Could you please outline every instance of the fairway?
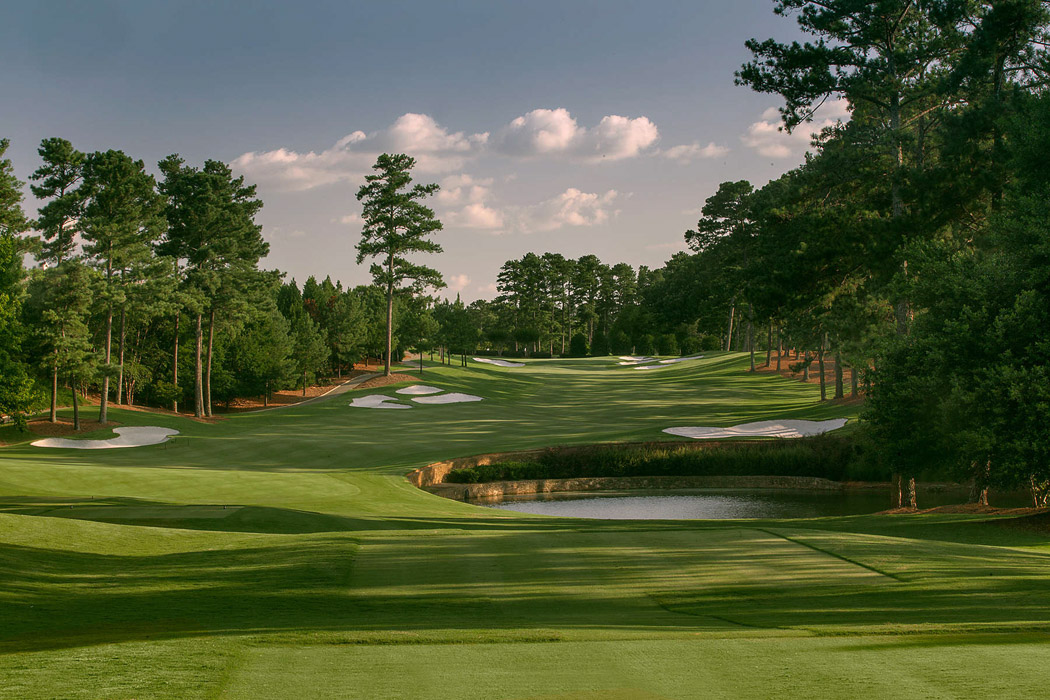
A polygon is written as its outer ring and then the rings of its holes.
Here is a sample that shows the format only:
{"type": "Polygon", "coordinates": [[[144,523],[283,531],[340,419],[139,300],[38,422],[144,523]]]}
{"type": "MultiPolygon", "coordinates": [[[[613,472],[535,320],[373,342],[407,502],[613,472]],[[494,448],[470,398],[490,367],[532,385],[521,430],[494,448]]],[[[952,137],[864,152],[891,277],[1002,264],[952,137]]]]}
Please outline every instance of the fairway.
{"type": "Polygon", "coordinates": [[[0,449],[0,698],[531,698],[558,699],[683,698],[1032,697],[1043,691],[1050,648],[1050,535],[987,516],[954,514],[880,515],[782,521],[591,521],[533,516],[442,499],[411,486],[403,475],[429,462],[490,452],[558,445],[675,439],[661,431],[675,425],[727,427],[756,421],[856,418],[857,405],[820,401],[817,387],[769,374],[748,374],[745,354],[715,352],[653,372],[637,372],[611,358],[528,360],[518,369],[471,362],[468,368],[428,365],[401,384],[349,392],[299,407],[236,415],[211,424],[161,414],[113,409],[110,416],[124,426],[157,425],[180,431],[167,443],[120,450],[41,449],[22,443],[0,449]],[[384,394],[416,384],[482,397],[483,401],[432,405],[401,397],[413,410],[385,411],[349,407],[355,397],[384,394]]]}

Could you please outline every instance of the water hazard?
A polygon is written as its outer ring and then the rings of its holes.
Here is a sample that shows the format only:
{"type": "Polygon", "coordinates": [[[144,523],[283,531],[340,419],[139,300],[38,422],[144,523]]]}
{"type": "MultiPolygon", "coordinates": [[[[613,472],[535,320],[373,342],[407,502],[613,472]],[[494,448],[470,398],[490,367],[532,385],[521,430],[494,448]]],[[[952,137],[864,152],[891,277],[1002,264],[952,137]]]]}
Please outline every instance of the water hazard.
{"type": "MultiPolygon", "coordinates": [[[[699,489],[667,491],[569,492],[505,497],[498,501],[475,503],[486,507],[552,516],[603,519],[737,519],[760,518],[803,518],[869,514],[888,509],[890,500],[889,491],[881,489],[843,492],[794,489],[699,489]]],[[[966,502],[967,490],[919,492],[919,505],[923,508],[962,503],[966,502]]],[[[1023,497],[1005,496],[991,501],[995,506],[1024,506],[1023,497]]]]}

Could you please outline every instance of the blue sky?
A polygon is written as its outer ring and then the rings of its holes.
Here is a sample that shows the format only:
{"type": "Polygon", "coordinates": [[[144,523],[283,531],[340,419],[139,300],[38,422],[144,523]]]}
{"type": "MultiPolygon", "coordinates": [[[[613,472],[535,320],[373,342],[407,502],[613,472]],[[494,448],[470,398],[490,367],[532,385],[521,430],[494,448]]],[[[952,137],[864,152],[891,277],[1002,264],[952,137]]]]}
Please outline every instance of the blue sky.
{"type": "MultiPolygon", "coordinates": [[[[743,42],[750,37],[795,38],[794,22],[773,15],[771,0],[722,0],[715,2],[252,2],[35,2],[6,7],[0,29],[0,63],[3,67],[0,136],[12,139],[10,155],[22,180],[37,166],[36,145],[45,137],[62,136],[82,150],[119,148],[151,165],[174,151],[193,164],[211,158],[225,160],[257,184],[266,206],[259,217],[272,250],[264,265],[283,269],[301,282],[310,274],[354,284],[368,282],[367,267],[354,265],[360,208],[354,195],[377,152],[400,149],[419,159],[416,180],[442,183],[442,195],[432,203],[446,227],[438,236],[446,252],[429,260],[466,300],[492,296],[499,264],[530,251],[597,255],[606,262],[657,266],[682,247],[682,233],[696,223],[699,207],[721,181],[745,178],[759,185],[802,162],[808,133],[777,133],[776,100],[733,85],[733,71],[749,58],[743,42]]],[[[835,118],[843,112],[832,104],[821,118],[835,118]]]]}

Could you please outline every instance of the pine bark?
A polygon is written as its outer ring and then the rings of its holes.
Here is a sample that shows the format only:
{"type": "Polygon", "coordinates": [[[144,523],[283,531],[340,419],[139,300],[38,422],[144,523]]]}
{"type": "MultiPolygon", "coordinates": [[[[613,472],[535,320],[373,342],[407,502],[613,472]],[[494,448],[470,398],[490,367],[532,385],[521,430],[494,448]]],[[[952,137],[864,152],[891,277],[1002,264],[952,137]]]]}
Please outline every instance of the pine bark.
{"type": "Polygon", "coordinates": [[[119,348],[118,354],[119,358],[119,365],[117,386],[115,394],[115,403],[120,406],[124,382],[124,364],[125,352],[126,330],[126,311],[122,307],[120,319],[119,348]]]}
{"type": "Polygon", "coordinates": [[[174,331],[173,366],[173,384],[176,390],[175,397],[173,401],[173,412],[178,413],[178,362],[179,340],[179,327],[180,315],[177,310],[175,314],[174,331]]]}
{"type": "Polygon", "coordinates": [[[79,403],[77,393],[77,385],[76,376],[75,374],[71,376],[73,411],[74,431],[78,431],[81,429],[80,422],[79,403]]]}
{"type": "Polygon", "coordinates": [[[387,263],[389,278],[387,286],[387,321],[386,336],[387,336],[385,365],[384,376],[391,376],[392,331],[393,307],[393,273],[392,269],[393,263],[393,256],[389,255],[387,263]]]}
{"type": "Polygon", "coordinates": [[[835,384],[835,391],[834,398],[839,399],[844,398],[844,380],[841,356],[837,351],[834,356],[835,370],[834,368],[835,384]]]}
{"type": "Polygon", "coordinates": [[[724,351],[731,351],[731,343],[733,335],[734,325],[735,303],[735,297],[731,300],[729,309],[725,344],[724,351]]]}
{"type": "Polygon", "coordinates": [[[213,350],[215,315],[215,311],[213,307],[210,312],[208,335],[207,353],[204,388],[204,401],[205,415],[212,418],[211,382],[213,359],[213,350]]]}
{"type": "Polygon", "coordinates": [[[194,416],[198,418],[203,417],[203,400],[202,381],[203,377],[202,364],[203,337],[202,330],[202,313],[198,312],[196,315],[195,330],[195,374],[194,407],[194,416]]]}

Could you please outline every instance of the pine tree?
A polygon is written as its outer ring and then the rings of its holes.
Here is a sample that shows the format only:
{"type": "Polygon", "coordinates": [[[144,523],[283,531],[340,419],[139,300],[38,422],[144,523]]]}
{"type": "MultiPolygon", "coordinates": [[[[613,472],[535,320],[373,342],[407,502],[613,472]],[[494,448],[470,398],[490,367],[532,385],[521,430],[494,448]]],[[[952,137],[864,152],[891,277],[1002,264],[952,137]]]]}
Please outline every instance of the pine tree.
{"type": "Polygon", "coordinates": [[[390,376],[394,321],[394,298],[396,294],[417,292],[427,287],[440,288],[445,286],[440,273],[432,268],[410,262],[406,256],[415,253],[441,253],[442,247],[427,237],[442,229],[442,224],[421,201],[437,192],[437,184],[413,185],[409,172],[415,165],[415,159],[403,154],[381,154],[373,167],[377,174],[366,176],[366,183],[358,190],[357,199],[363,203],[362,217],[364,221],[361,239],[357,246],[359,264],[369,257],[379,259],[369,267],[375,284],[385,292],[387,306],[386,326],[385,375],[390,376]]]}

